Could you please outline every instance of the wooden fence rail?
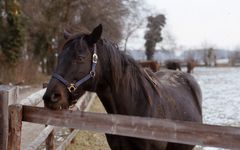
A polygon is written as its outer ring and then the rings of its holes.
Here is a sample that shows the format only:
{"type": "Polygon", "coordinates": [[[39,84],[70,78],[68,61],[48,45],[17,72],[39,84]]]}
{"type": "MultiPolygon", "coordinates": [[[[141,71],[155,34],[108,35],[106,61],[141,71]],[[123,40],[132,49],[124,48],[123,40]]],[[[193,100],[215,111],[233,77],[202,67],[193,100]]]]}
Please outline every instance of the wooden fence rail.
{"type": "MultiPolygon", "coordinates": [[[[240,149],[240,128],[232,127],[227,127],[212,125],[206,125],[198,123],[168,120],[164,120],[155,118],[149,118],[128,116],[105,114],[91,113],[79,111],[71,111],[67,110],[55,111],[43,108],[23,105],[11,105],[8,112],[8,103],[12,104],[15,101],[17,93],[15,88],[15,92],[11,92],[7,91],[7,94],[0,91],[0,149],[6,150],[8,140],[8,149],[20,149],[21,133],[21,129],[22,121],[65,127],[83,130],[89,130],[93,131],[126,136],[165,141],[195,145],[218,147],[232,149],[240,149]],[[11,119],[8,125],[8,113],[11,119]],[[10,97],[11,101],[7,101],[4,99],[9,99],[10,97]],[[9,127],[10,132],[7,133],[9,127]],[[9,134],[9,137],[6,135],[9,134]]],[[[47,126],[44,130],[32,143],[34,146],[34,142],[38,145],[50,134],[51,140],[53,140],[53,126],[47,126]]],[[[83,96],[81,100],[77,103],[77,107],[81,110],[85,110],[89,108],[89,97],[95,97],[90,94],[83,96]]],[[[63,150],[76,134],[78,130],[74,130],[70,135],[56,150],[63,150]]],[[[37,104],[33,101],[39,102],[39,98],[35,97],[34,101],[28,98],[22,103],[28,105],[37,104]]],[[[28,148],[36,149],[36,147],[31,146],[28,148]]],[[[50,147],[47,149],[55,149],[55,147],[50,147]]]]}
{"type": "MultiPolygon", "coordinates": [[[[56,146],[54,140],[54,127],[52,126],[46,126],[36,139],[35,138],[31,144],[27,147],[27,150],[36,150],[46,139],[46,150],[55,150],[56,148],[56,146]]],[[[75,110],[78,109],[80,109],[84,111],[88,111],[92,103],[95,98],[96,94],[87,92],[81,97],[75,105],[75,110]]],[[[40,102],[41,102],[39,97],[42,97],[42,94],[45,89],[39,91],[34,94],[33,94],[21,101],[21,104],[27,104],[25,105],[35,106],[40,102]]],[[[64,150],[67,146],[74,138],[75,137],[79,130],[76,130],[72,129],[70,134],[57,148],[57,150],[64,150]]]]}
{"type": "Polygon", "coordinates": [[[54,126],[49,125],[45,128],[44,128],[42,132],[38,135],[36,139],[34,139],[32,143],[25,149],[28,150],[35,150],[46,140],[53,130],[54,128],[54,126]]]}
{"type": "Polygon", "coordinates": [[[42,103],[42,97],[46,90],[46,88],[45,88],[43,89],[42,89],[25,98],[20,101],[20,104],[25,105],[35,106],[38,105],[41,101],[42,103]]]}
{"type": "MultiPolygon", "coordinates": [[[[19,107],[23,105],[35,106],[42,102],[42,97],[46,89],[40,90],[23,99],[22,100],[18,99],[19,92],[19,88],[17,87],[4,85],[0,85],[0,150],[15,150],[20,149],[21,138],[22,116],[22,108],[19,107]],[[9,107],[10,104],[20,104],[17,110],[14,105],[9,107]]],[[[47,126],[33,141],[27,148],[32,150],[37,149],[42,142],[46,140],[46,150],[54,150],[56,149],[54,139],[54,126],[47,126]]],[[[79,100],[74,109],[77,110],[77,109],[85,111],[88,110],[96,95],[92,93],[87,93],[82,96],[79,100]]],[[[78,130],[71,129],[71,133],[61,144],[57,149],[57,150],[61,150],[65,149],[68,144],[72,141],[77,134],[78,130]]],[[[46,86],[42,87],[45,88],[46,86]]]]}
{"type": "Polygon", "coordinates": [[[179,143],[182,143],[194,145],[217,147],[233,149],[239,149],[240,145],[240,128],[232,127],[227,127],[212,125],[206,125],[198,123],[190,122],[176,121],[153,118],[135,117],[131,116],[115,115],[94,113],[84,112],[75,112],[66,110],[58,111],[49,110],[42,108],[26,106],[23,106],[23,121],[25,121],[43,124],[73,128],[84,130],[89,130],[98,132],[102,132],[111,134],[127,136],[149,139],[179,143]]]}

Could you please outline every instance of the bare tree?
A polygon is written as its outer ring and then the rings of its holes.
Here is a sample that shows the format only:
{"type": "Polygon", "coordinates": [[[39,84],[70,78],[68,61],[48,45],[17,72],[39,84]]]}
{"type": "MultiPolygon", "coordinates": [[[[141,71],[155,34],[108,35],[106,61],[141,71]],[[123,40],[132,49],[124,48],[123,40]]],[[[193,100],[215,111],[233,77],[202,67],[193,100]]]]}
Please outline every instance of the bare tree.
{"type": "Polygon", "coordinates": [[[204,50],[204,54],[203,58],[204,57],[203,59],[205,66],[215,66],[216,64],[216,59],[215,48],[213,47],[216,47],[212,44],[209,44],[209,43],[205,41],[205,42],[202,43],[202,49],[204,50]]]}
{"type": "Polygon", "coordinates": [[[176,50],[177,48],[177,44],[175,38],[171,32],[165,27],[162,31],[162,35],[163,39],[159,45],[160,45],[161,49],[172,51],[176,50]]]}
{"type": "Polygon", "coordinates": [[[240,64],[240,47],[236,47],[234,51],[232,51],[229,59],[229,63],[233,66],[237,65],[235,64],[240,64]]]}
{"type": "Polygon", "coordinates": [[[146,24],[145,21],[150,11],[145,7],[141,7],[144,6],[140,4],[145,3],[141,0],[139,1],[134,1],[130,2],[129,14],[127,15],[125,20],[124,27],[123,39],[124,49],[123,47],[125,54],[127,50],[127,45],[130,37],[146,24]]]}
{"type": "MultiPolygon", "coordinates": [[[[133,1],[129,0],[90,0],[71,0],[73,1],[65,0],[34,0],[30,1],[24,0],[20,0],[24,5],[24,13],[27,19],[29,36],[28,37],[28,43],[29,49],[33,50],[33,56],[39,59],[40,62],[47,58],[49,66],[49,68],[53,68],[51,60],[56,57],[54,53],[56,53],[58,48],[61,44],[63,40],[62,33],[66,27],[73,26],[80,28],[84,28],[87,30],[91,29],[97,25],[97,24],[102,23],[105,29],[102,37],[108,38],[115,42],[120,42],[123,37],[124,25],[125,17],[131,14],[130,7],[133,1]],[[55,46],[53,46],[55,42],[55,46]]],[[[51,69],[49,69],[48,73],[51,73],[51,69]]]]}

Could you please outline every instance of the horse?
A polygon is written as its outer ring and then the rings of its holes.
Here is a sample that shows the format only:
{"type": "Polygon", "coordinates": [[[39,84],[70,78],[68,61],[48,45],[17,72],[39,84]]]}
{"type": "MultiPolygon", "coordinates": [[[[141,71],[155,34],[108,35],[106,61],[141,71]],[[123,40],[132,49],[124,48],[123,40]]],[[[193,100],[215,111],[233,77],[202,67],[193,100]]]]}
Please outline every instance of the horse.
{"type": "Polygon", "coordinates": [[[195,68],[196,64],[197,65],[195,60],[191,59],[187,61],[187,73],[192,73],[194,68],[195,68]]]}
{"type": "Polygon", "coordinates": [[[160,68],[160,64],[156,61],[141,61],[139,62],[140,66],[141,66],[145,68],[150,68],[153,72],[157,72],[160,68]]]}
{"type": "Polygon", "coordinates": [[[167,60],[165,63],[167,69],[173,70],[177,70],[181,71],[181,69],[180,62],[177,60],[167,60]]]}
{"type": "MultiPolygon", "coordinates": [[[[148,70],[143,69],[133,58],[125,54],[112,42],[101,37],[102,31],[102,25],[100,24],[89,33],[79,33],[68,37],[59,56],[58,64],[50,80],[43,98],[45,107],[56,110],[67,109],[71,105],[86,91],[95,92],[106,109],[107,113],[116,114],[157,118],[187,121],[202,122],[201,99],[201,90],[195,79],[189,74],[183,72],[167,70],[154,73],[148,70]]],[[[167,142],[115,135],[106,134],[107,141],[111,149],[116,150],[191,150],[194,146],[190,145],[167,142]]]]}

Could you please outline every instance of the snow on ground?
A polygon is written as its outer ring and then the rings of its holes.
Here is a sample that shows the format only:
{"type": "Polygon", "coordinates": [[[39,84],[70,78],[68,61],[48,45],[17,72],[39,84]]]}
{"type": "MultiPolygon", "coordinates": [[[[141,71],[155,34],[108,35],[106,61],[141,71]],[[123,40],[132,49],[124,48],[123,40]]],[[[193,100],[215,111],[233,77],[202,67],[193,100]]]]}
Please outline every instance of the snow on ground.
{"type": "MultiPolygon", "coordinates": [[[[202,108],[203,110],[203,122],[207,124],[221,125],[226,126],[233,126],[240,127],[240,68],[204,68],[200,67],[195,69],[193,74],[198,81],[202,90],[203,98],[202,108]]],[[[203,150],[223,150],[225,149],[213,148],[203,148],[203,150]]]]}

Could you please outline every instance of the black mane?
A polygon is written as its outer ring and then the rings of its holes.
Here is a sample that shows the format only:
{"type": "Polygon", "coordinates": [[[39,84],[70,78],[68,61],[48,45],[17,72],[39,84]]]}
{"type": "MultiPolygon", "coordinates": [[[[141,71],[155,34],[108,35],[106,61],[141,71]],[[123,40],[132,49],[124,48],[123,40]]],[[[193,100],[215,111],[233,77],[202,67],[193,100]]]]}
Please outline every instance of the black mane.
{"type": "MultiPolygon", "coordinates": [[[[131,91],[132,96],[135,96],[136,92],[139,91],[143,91],[145,96],[145,99],[149,101],[150,103],[149,96],[149,88],[147,91],[146,86],[146,84],[150,84],[154,89],[153,83],[149,80],[149,76],[146,73],[134,59],[130,56],[121,51],[117,45],[117,44],[111,42],[107,40],[103,39],[101,42],[104,50],[106,50],[107,55],[109,56],[108,58],[110,65],[112,79],[111,87],[117,91],[114,92],[119,92],[119,90],[123,90],[131,91]],[[121,89],[119,87],[121,84],[121,89]]],[[[155,75],[150,71],[146,71],[153,76],[155,75]]]]}

